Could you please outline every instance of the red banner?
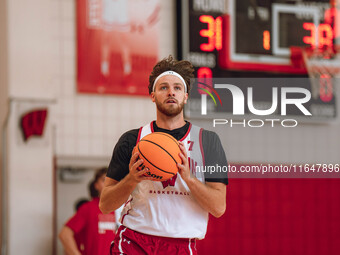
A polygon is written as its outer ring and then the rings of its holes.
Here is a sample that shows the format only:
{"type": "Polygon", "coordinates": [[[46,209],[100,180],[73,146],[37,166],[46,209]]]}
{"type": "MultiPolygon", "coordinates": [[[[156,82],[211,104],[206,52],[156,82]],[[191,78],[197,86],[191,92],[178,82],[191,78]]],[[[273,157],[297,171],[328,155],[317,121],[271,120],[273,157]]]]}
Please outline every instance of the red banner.
{"type": "Polygon", "coordinates": [[[148,95],[148,83],[149,75],[158,59],[158,33],[160,5],[158,0],[140,0],[136,1],[128,0],[88,0],[84,1],[78,0],[77,3],[77,84],[78,92],[90,93],[111,94],[148,95]]]}

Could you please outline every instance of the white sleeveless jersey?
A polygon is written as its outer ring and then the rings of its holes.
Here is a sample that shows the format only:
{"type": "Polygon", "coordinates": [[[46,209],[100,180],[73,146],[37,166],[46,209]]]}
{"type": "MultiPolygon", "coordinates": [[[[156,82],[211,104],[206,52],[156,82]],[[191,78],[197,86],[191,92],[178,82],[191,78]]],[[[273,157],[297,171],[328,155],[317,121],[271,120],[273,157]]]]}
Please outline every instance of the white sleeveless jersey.
{"type": "MultiPolygon", "coordinates": [[[[203,239],[206,233],[208,221],[208,212],[200,207],[193,197],[188,187],[179,174],[169,180],[161,182],[151,181],[143,181],[139,183],[131,195],[123,210],[120,220],[123,225],[136,231],[147,234],[175,238],[192,238],[203,239]]],[[[195,166],[204,166],[204,157],[202,143],[202,129],[194,125],[190,124],[188,131],[181,140],[185,145],[189,160],[191,173],[200,181],[204,183],[204,173],[200,172],[196,173],[195,166]]],[[[138,137],[137,142],[146,135],[153,132],[152,123],[141,128],[138,137]]]]}

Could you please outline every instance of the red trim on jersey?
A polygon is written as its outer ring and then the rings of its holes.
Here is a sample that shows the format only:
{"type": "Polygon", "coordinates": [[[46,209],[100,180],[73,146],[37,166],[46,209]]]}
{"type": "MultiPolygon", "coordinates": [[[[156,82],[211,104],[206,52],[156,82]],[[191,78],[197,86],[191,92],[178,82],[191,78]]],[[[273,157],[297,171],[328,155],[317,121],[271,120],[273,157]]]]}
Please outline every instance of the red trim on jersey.
{"type": "Polygon", "coordinates": [[[126,214],[125,213],[122,217],[121,223],[122,225],[125,217],[125,216],[129,214],[129,211],[132,209],[129,209],[126,214]]]}
{"type": "Polygon", "coordinates": [[[137,139],[136,144],[140,141],[140,138],[143,127],[142,126],[139,130],[137,139]]]}
{"type": "MultiPolygon", "coordinates": [[[[123,219],[124,221],[125,216],[129,214],[129,211],[132,209],[129,209],[122,217],[121,224],[123,224],[123,219]]],[[[124,206],[124,209],[126,207],[128,203],[129,203],[134,199],[132,198],[126,202],[124,206]]]]}
{"type": "Polygon", "coordinates": [[[133,200],[133,199],[132,197],[131,199],[127,201],[124,205],[124,207],[127,207],[125,206],[133,200]]]}
{"type": "Polygon", "coordinates": [[[201,127],[199,134],[199,138],[200,148],[202,156],[203,166],[205,166],[205,160],[203,147],[202,138],[202,134],[203,130],[201,127]]]}
{"type": "Polygon", "coordinates": [[[156,121],[152,121],[150,124],[151,132],[152,134],[154,132],[153,123],[156,121]]]}
{"type": "Polygon", "coordinates": [[[179,141],[183,141],[188,135],[190,132],[192,126],[191,122],[190,124],[186,134],[185,133],[184,137],[179,140],[179,141]]]}

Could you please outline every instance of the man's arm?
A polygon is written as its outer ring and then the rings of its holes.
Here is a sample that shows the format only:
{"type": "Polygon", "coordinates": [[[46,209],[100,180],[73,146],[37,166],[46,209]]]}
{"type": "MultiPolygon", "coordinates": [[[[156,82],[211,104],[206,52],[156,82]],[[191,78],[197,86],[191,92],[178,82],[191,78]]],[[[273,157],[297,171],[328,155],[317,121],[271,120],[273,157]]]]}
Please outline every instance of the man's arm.
{"type": "Polygon", "coordinates": [[[64,226],[60,232],[59,234],[59,238],[63,245],[65,251],[67,255],[81,255],[81,253],[78,249],[77,244],[74,237],[74,233],[72,229],[67,226],[64,226]]]}
{"type": "Polygon", "coordinates": [[[115,180],[108,177],[105,178],[104,188],[103,189],[100,198],[99,208],[104,214],[109,213],[117,209],[125,203],[128,199],[130,195],[135,188],[137,184],[137,183],[132,182],[129,177],[129,175],[128,175],[120,181],[119,182],[115,180]]]}
{"type": "Polygon", "coordinates": [[[221,217],[224,213],[226,209],[226,185],[223,183],[208,182],[205,184],[201,182],[195,177],[190,175],[190,171],[189,166],[186,150],[183,143],[179,141],[181,151],[180,156],[182,160],[182,164],[178,164],[179,172],[184,181],[186,182],[193,196],[201,207],[207,211],[211,214],[216,217],[221,217]]]}
{"type": "Polygon", "coordinates": [[[125,203],[128,199],[130,195],[136,187],[138,183],[144,180],[150,180],[153,178],[142,176],[148,171],[148,167],[140,171],[137,168],[143,163],[143,159],[138,159],[139,152],[135,152],[131,158],[129,166],[129,173],[119,182],[111,178],[107,177],[105,179],[104,187],[101,193],[99,206],[100,210],[104,213],[109,213],[117,209],[125,203]]]}

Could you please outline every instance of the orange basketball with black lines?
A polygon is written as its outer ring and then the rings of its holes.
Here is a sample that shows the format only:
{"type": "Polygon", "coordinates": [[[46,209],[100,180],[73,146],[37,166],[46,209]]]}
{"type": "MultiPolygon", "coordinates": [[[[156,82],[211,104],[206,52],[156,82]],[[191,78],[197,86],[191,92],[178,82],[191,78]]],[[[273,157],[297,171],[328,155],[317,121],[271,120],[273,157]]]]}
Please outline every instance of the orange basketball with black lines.
{"type": "Polygon", "coordinates": [[[139,156],[143,160],[143,164],[139,168],[140,171],[146,167],[150,170],[144,175],[150,177],[155,181],[164,181],[169,179],[175,175],[178,171],[177,163],[183,162],[179,156],[180,150],[178,141],[172,136],[166,133],[160,132],[154,132],[142,138],[137,144],[133,153],[138,150],[139,156]]]}

